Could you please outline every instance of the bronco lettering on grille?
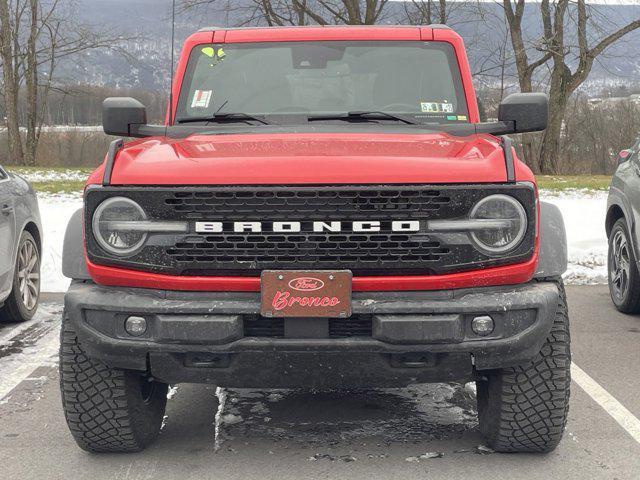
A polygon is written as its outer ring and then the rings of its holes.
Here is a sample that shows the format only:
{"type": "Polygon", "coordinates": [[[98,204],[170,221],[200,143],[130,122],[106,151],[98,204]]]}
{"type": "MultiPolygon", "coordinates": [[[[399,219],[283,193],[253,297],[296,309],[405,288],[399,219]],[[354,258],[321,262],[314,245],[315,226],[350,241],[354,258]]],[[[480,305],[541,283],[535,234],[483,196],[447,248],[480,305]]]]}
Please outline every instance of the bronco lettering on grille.
{"type": "Polygon", "coordinates": [[[232,231],[236,233],[259,233],[263,232],[286,233],[295,233],[309,231],[318,233],[323,232],[337,233],[345,231],[358,232],[378,232],[384,230],[389,230],[393,232],[420,232],[420,220],[394,220],[386,222],[375,220],[358,220],[349,222],[333,221],[328,222],[322,221],[305,222],[299,221],[287,221],[265,222],[256,221],[242,222],[195,222],[195,233],[221,233],[227,231],[232,231]]]}

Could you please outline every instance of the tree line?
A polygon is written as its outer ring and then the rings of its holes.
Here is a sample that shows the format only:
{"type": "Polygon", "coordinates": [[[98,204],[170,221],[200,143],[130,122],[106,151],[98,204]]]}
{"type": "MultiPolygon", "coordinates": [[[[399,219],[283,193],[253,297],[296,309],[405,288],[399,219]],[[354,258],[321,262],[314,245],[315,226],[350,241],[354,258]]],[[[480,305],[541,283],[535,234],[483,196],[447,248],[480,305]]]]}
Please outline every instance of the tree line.
{"type": "MultiPolygon", "coordinates": [[[[398,23],[415,24],[441,23],[453,26],[473,26],[473,38],[465,38],[470,49],[475,49],[474,77],[481,97],[491,97],[494,104],[511,91],[545,91],[550,97],[549,129],[542,134],[526,135],[519,139],[522,157],[537,173],[559,173],[579,168],[566,158],[590,143],[582,141],[583,130],[574,126],[577,118],[592,125],[612,114],[610,109],[592,110],[580,92],[595,65],[612,46],[640,27],[640,18],[629,18],[619,24],[608,18],[599,5],[593,5],[584,0],[495,0],[500,8],[488,8],[486,3],[477,1],[425,0],[408,0],[400,4],[386,0],[246,0],[241,2],[226,0],[179,0],[179,14],[188,15],[208,9],[233,20],[234,25],[368,25],[398,23]],[[540,34],[532,35],[527,27],[534,24],[540,25],[540,34]],[[500,33],[488,44],[487,28],[500,33]]],[[[16,164],[34,164],[43,124],[52,123],[100,124],[99,104],[104,95],[123,95],[122,91],[99,87],[72,88],[56,79],[56,66],[60,60],[96,48],[116,48],[127,43],[123,36],[77,24],[71,11],[59,0],[0,0],[0,67],[2,74],[0,113],[5,119],[9,156],[16,164]]],[[[151,116],[160,119],[167,98],[160,92],[123,92],[141,98],[151,110],[151,116]]],[[[631,116],[622,137],[631,144],[639,128],[631,116]]],[[[613,137],[594,132],[600,144],[607,145],[613,137]]]]}

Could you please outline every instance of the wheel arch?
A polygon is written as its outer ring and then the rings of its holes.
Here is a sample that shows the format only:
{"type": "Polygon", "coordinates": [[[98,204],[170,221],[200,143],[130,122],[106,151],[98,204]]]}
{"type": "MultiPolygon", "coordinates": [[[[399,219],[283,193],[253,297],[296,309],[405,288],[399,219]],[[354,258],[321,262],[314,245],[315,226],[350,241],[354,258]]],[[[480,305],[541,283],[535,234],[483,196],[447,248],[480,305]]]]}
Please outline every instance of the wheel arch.
{"type": "Polygon", "coordinates": [[[608,207],[605,222],[605,229],[608,238],[615,222],[621,218],[627,218],[621,206],[617,204],[613,204],[608,207]]]}
{"type": "Polygon", "coordinates": [[[39,226],[33,221],[27,222],[22,231],[26,231],[30,233],[36,242],[40,255],[42,255],[42,237],[39,226]]]}
{"type": "Polygon", "coordinates": [[[64,239],[62,259],[62,270],[65,277],[78,280],[87,280],[92,279],[87,268],[84,248],[83,209],[79,208],[71,217],[67,226],[64,239]]]}

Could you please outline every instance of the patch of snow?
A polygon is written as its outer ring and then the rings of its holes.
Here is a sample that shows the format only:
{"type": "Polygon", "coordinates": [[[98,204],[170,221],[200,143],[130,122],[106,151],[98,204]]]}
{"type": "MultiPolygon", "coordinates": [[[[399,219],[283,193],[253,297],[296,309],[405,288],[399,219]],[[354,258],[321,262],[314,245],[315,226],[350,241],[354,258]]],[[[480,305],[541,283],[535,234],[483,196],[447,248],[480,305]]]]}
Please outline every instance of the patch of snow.
{"type": "Polygon", "coordinates": [[[67,224],[75,211],[82,207],[83,203],[81,194],[72,195],[38,194],[38,198],[43,228],[43,242],[44,246],[42,256],[42,280],[41,291],[46,292],[65,292],[71,281],[62,275],[62,251],[67,224]]]}
{"type": "Polygon", "coordinates": [[[173,399],[177,393],[179,387],[177,386],[170,386],[167,393],[167,399],[173,399]]]}
{"type": "Polygon", "coordinates": [[[327,453],[317,453],[307,459],[309,461],[316,461],[321,459],[328,460],[332,462],[337,460],[348,463],[356,461],[358,459],[352,455],[342,455],[338,457],[327,453]]]}
{"type": "Polygon", "coordinates": [[[222,424],[231,426],[232,425],[243,422],[243,418],[241,416],[229,413],[230,414],[221,415],[220,420],[222,424]]]}
{"type": "Polygon", "coordinates": [[[492,448],[483,445],[479,445],[475,447],[474,452],[474,453],[482,455],[486,455],[495,453],[495,450],[491,449],[492,448]]]}
{"type": "Polygon", "coordinates": [[[554,204],[562,211],[567,234],[569,261],[568,269],[564,277],[567,284],[594,284],[607,282],[607,241],[604,224],[605,224],[607,191],[570,190],[561,192],[555,192],[541,191],[541,200],[554,204]]]}
{"type": "Polygon", "coordinates": [[[57,366],[57,355],[59,347],[59,327],[61,315],[60,305],[56,304],[43,303],[32,320],[25,323],[27,327],[20,331],[10,330],[17,335],[8,339],[5,335],[0,345],[6,350],[15,350],[9,355],[0,357],[0,401],[8,396],[14,388],[25,380],[38,381],[43,379],[32,376],[36,369],[42,366],[57,366]]]}
{"type": "Polygon", "coordinates": [[[160,430],[161,431],[163,431],[166,426],[166,422],[168,418],[168,415],[164,415],[161,423],[160,430]]]}
{"type": "Polygon", "coordinates": [[[283,394],[279,393],[270,393],[267,398],[269,402],[277,402],[283,399],[283,394]]]}
{"type": "Polygon", "coordinates": [[[419,456],[419,460],[424,460],[444,457],[444,453],[442,452],[427,452],[419,456]]]}
{"type": "Polygon", "coordinates": [[[31,170],[27,172],[20,172],[19,175],[29,182],[39,183],[43,182],[66,181],[75,181],[82,182],[86,181],[88,174],[86,171],[75,169],[56,170],[46,169],[40,170],[31,170]]]}
{"type": "Polygon", "coordinates": [[[218,407],[215,415],[214,424],[214,451],[219,451],[221,444],[221,429],[223,421],[222,420],[227,397],[227,393],[225,389],[221,387],[216,387],[215,395],[218,401],[218,407]]]}
{"type": "Polygon", "coordinates": [[[471,396],[477,396],[477,389],[476,382],[469,382],[464,385],[463,390],[468,394],[471,396]]]}

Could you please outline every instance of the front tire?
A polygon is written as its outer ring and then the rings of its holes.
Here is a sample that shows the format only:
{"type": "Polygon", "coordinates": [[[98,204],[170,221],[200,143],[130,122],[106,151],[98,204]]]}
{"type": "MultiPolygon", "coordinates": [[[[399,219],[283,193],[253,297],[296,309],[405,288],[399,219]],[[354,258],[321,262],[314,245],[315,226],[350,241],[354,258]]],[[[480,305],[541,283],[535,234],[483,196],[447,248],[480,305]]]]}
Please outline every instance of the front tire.
{"type": "Polygon", "coordinates": [[[166,405],[167,385],[152,380],[147,376],[134,372],[111,368],[99,360],[90,358],[83,348],[70,321],[64,316],[61,331],[60,362],[60,384],[63,408],[68,426],[77,444],[83,449],[90,452],[139,452],[149,445],[158,437],[166,405]]]}
{"type": "Polygon", "coordinates": [[[503,369],[487,374],[483,380],[477,381],[477,398],[480,429],[490,447],[499,452],[549,452],[555,449],[561,440],[567,420],[570,394],[570,368],[571,362],[569,322],[565,291],[562,280],[557,280],[560,291],[559,301],[553,326],[539,354],[528,364],[516,367],[503,369]]]}
{"type": "Polygon", "coordinates": [[[40,292],[40,250],[34,237],[27,231],[23,231],[20,238],[14,273],[12,291],[0,311],[0,322],[25,322],[32,319],[36,312],[38,307],[40,292]]]}
{"type": "Polygon", "coordinates": [[[615,222],[609,235],[608,254],[608,281],[611,299],[618,310],[624,313],[640,313],[640,274],[637,267],[633,246],[630,240],[628,225],[624,218],[620,218],[615,222]]]}

